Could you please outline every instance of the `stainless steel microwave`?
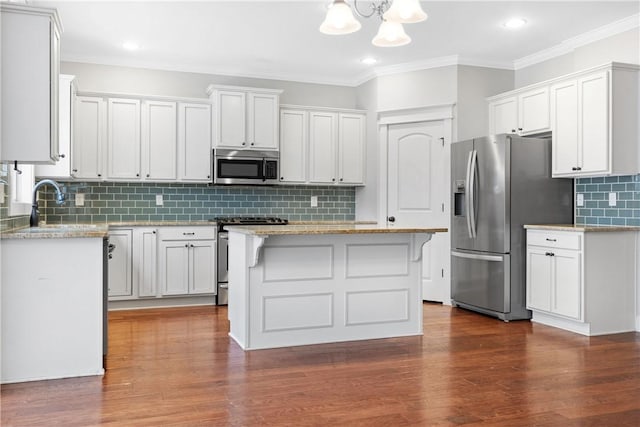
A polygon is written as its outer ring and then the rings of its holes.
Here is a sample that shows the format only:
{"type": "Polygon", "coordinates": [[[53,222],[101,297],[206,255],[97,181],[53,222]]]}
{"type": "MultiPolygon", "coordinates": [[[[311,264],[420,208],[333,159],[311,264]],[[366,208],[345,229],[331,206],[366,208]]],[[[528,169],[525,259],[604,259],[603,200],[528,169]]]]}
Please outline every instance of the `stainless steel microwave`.
{"type": "Polygon", "coordinates": [[[263,185],[273,185],[279,182],[278,176],[279,170],[279,153],[271,151],[237,150],[227,150],[217,149],[213,151],[213,184],[263,185]]]}

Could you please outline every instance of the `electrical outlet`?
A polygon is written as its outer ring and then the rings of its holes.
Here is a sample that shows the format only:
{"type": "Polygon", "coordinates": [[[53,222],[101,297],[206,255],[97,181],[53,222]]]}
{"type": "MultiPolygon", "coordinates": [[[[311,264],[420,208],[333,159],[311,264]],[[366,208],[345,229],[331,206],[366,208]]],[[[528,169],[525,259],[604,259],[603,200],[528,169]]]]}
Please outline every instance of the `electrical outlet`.
{"type": "Polygon", "coordinates": [[[615,191],[608,194],[610,195],[609,196],[608,201],[609,206],[616,206],[617,199],[615,191]]]}
{"type": "Polygon", "coordinates": [[[579,207],[583,207],[584,205],[584,194],[580,193],[579,192],[576,196],[576,205],[579,207]]]}
{"type": "Polygon", "coordinates": [[[162,194],[158,194],[157,196],[156,194],[156,206],[163,206],[163,196],[162,194]]]}
{"type": "Polygon", "coordinates": [[[318,207],[318,196],[311,196],[310,203],[311,207],[318,207]]]}
{"type": "Polygon", "coordinates": [[[85,194],[83,193],[76,193],[75,198],[75,206],[84,206],[85,204],[85,194]]]}

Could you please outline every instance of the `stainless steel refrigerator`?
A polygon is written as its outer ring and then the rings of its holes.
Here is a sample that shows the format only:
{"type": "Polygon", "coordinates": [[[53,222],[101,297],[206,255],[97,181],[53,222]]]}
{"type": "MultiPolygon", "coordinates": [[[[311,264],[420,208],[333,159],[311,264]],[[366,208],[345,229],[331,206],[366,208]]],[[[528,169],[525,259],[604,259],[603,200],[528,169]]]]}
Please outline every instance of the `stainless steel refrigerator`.
{"type": "Polygon", "coordinates": [[[569,224],[573,222],[573,180],[551,178],[551,139],[531,138],[502,134],[454,143],[451,152],[452,194],[451,241],[452,301],[454,305],[497,317],[505,321],[531,318],[531,313],[525,308],[526,284],[526,248],[524,224],[569,224]]]}

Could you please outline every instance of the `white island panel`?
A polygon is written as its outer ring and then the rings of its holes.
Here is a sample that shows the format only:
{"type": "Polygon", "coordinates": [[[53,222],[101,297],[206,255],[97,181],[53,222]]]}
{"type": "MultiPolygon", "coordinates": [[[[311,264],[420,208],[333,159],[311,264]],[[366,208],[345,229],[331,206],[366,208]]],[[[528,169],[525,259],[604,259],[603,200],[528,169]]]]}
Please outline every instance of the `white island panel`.
{"type": "Polygon", "coordinates": [[[17,238],[2,240],[2,344],[1,348],[2,370],[2,383],[7,383],[103,374],[103,238],[17,238]]]}
{"type": "Polygon", "coordinates": [[[229,228],[230,269],[229,274],[229,305],[230,335],[242,348],[247,350],[422,334],[421,272],[420,247],[431,238],[431,233],[309,234],[257,235],[229,228]]]}

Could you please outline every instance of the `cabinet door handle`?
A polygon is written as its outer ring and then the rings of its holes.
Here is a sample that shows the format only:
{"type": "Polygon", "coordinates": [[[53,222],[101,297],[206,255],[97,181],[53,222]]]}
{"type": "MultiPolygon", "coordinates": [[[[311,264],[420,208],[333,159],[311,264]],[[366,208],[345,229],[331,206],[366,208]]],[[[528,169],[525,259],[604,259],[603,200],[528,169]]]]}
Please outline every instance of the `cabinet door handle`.
{"type": "Polygon", "coordinates": [[[551,257],[555,256],[555,254],[551,252],[547,252],[546,251],[545,256],[551,256],[551,257]]]}
{"type": "Polygon", "coordinates": [[[78,173],[78,169],[73,169],[72,172],[76,173],[77,171],[78,173]]]}
{"type": "Polygon", "coordinates": [[[97,174],[98,177],[101,177],[103,175],[101,174],[97,174]]]}
{"type": "Polygon", "coordinates": [[[153,230],[152,233],[155,234],[156,234],[156,230],[153,230]]]}
{"type": "Polygon", "coordinates": [[[249,145],[254,146],[254,143],[253,142],[249,145]]]}
{"type": "Polygon", "coordinates": [[[572,170],[575,171],[579,171],[583,168],[579,167],[572,167],[572,170]]]}
{"type": "Polygon", "coordinates": [[[191,244],[190,247],[193,248],[194,246],[195,245],[191,244]]]}
{"type": "Polygon", "coordinates": [[[332,178],[332,181],[335,182],[335,178],[332,178]]]}
{"type": "Polygon", "coordinates": [[[343,180],[343,178],[340,178],[339,181],[342,182],[343,180]]]}
{"type": "Polygon", "coordinates": [[[185,247],[187,248],[190,246],[187,244],[185,244],[185,247]]]}
{"type": "Polygon", "coordinates": [[[522,131],[524,129],[519,127],[518,130],[518,131],[522,131]]]}
{"type": "Polygon", "coordinates": [[[514,129],[512,129],[511,132],[514,133],[517,131],[514,129]]]}
{"type": "Polygon", "coordinates": [[[390,216],[389,218],[388,216],[388,221],[391,222],[395,222],[395,218],[394,216],[390,216]]]}
{"type": "Polygon", "coordinates": [[[546,241],[552,242],[556,242],[558,240],[556,239],[546,238],[546,241]]]}
{"type": "Polygon", "coordinates": [[[65,158],[65,154],[60,154],[59,157],[61,158],[65,158]]]}
{"type": "Polygon", "coordinates": [[[245,146],[246,144],[246,142],[242,142],[242,146],[245,146]]]}
{"type": "Polygon", "coordinates": [[[150,174],[146,174],[146,177],[150,177],[150,174]]]}

